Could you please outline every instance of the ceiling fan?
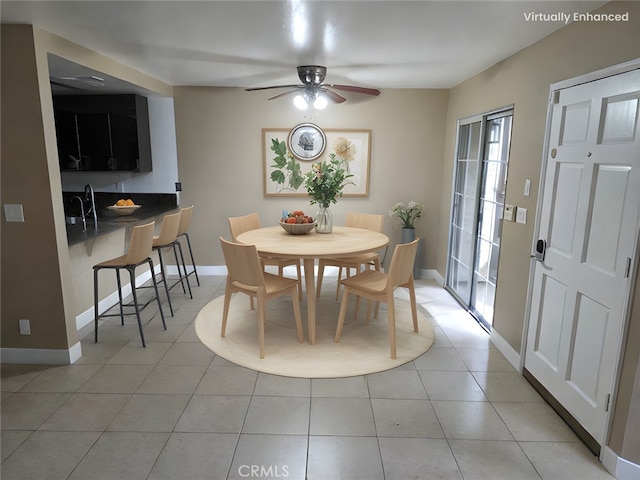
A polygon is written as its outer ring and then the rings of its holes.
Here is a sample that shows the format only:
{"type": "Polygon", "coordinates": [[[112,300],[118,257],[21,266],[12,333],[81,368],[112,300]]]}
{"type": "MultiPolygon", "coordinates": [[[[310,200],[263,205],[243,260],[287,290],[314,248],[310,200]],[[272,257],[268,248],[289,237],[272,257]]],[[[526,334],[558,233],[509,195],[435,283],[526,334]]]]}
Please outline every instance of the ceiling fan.
{"type": "Polygon", "coordinates": [[[377,96],[380,94],[380,90],[369,88],[356,86],[332,84],[324,84],[327,69],[325,66],[309,65],[297,66],[297,72],[302,85],[283,85],[253,88],[247,88],[246,91],[253,91],[280,88],[288,88],[292,89],[269,98],[269,100],[296,93],[299,93],[294,99],[294,103],[298,108],[305,109],[308,104],[312,104],[317,108],[324,108],[328,99],[336,103],[344,103],[346,98],[332,90],[335,90],[377,96]]]}

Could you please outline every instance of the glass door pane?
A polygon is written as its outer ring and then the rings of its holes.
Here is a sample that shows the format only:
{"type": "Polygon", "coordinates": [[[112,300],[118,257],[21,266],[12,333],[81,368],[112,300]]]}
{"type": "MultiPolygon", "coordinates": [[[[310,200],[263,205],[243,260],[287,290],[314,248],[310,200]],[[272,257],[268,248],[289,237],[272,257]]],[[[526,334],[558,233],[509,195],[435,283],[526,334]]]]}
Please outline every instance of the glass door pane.
{"type": "Polygon", "coordinates": [[[486,329],[491,329],[497,280],[501,230],[504,207],[512,116],[512,111],[508,110],[491,115],[480,116],[459,122],[455,165],[447,274],[445,288],[467,308],[486,329]]]}
{"type": "Polygon", "coordinates": [[[504,209],[511,124],[512,115],[487,120],[482,169],[482,182],[480,191],[477,239],[474,274],[474,286],[469,307],[472,312],[485,327],[490,327],[492,323],[497,279],[501,229],[504,209]]]}
{"type": "Polygon", "coordinates": [[[475,244],[477,194],[479,186],[479,172],[482,122],[479,120],[472,123],[459,125],[455,172],[455,180],[453,196],[453,208],[450,229],[450,248],[448,271],[447,287],[460,301],[467,305],[470,301],[474,260],[475,244]]]}

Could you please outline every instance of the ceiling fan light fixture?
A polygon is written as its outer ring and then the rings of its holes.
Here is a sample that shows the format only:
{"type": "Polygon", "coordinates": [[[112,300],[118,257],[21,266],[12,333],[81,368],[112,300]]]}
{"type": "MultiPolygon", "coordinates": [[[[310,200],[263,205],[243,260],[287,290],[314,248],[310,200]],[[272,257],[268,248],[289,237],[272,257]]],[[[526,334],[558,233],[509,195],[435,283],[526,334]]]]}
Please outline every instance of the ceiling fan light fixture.
{"type": "Polygon", "coordinates": [[[316,99],[314,100],[313,104],[314,108],[321,110],[325,108],[327,108],[326,107],[328,103],[327,99],[322,95],[318,95],[316,99]]]}
{"type": "Polygon", "coordinates": [[[299,109],[302,110],[306,110],[308,107],[308,103],[306,100],[303,95],[296,95],[293,100],[294,106],[299,109]]]}

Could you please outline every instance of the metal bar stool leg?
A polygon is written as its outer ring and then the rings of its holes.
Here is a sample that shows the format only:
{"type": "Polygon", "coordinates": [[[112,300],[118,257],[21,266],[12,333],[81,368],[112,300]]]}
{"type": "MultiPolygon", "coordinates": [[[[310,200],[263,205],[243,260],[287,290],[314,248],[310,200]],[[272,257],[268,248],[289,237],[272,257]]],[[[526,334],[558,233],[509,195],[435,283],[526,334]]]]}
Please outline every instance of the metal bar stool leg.
{"type": "MultiPolygon", "coordinates": [[[[178,258],[178,254],[176,248],[176,243],[178,242],[173,242],[171,245],[173,251],[180,282],[183,289],[183,293],[185,294],[187,293],[183,279],[182,272],[180,269],[180,259],[178,258]]],[[[184,259],[183,262],[184,264],[184,259]]]]}
{"type": "Polygon", "coordinates": [[[138,302],[136,289],[135,284],[135,267],[128,267],[127,270],[129,271],[132,290],[132,294],[133,298],[136,315],[139,328],[140,335],[143,347],[146,347],[143,331],[140,312],[138,302]]]}
{"type": "Polygon", "coordinates": [[[193,272],[195,275],[198,287],[199,286],[200,286],[199,278],[197,272],[196,266],[193,255],[189,237],[187,233],[185,233],[184,236],[186,238],[190,256],[193,268],[193,272]]]}
{"type": "MultiPolygon", "coordinates": [[[[184,279],[187,285],[189,292],[190,298],[193,299],[192,293],[188,277],[188,275],[184,258],[182,247],[179,241],[173,242],[174,254],[175,256],[179,274],[180,274],[180,265],[177,259],[176,246],[180,254],[180,257],[184,273],[184,279]]],[[[184,283],[183,288],[184,290],[184,283]]],[[[182,276],[181,279],[182,281],[182,276]]]]}
{"type": "Polygon", "coordinates": [[[99,269],[94,268],[94,321],[95,339],[95,343],[99,342],[98,341],[98,322],[99,318],[98,307],[98,273],[99,269]]]}
{"type": "Polygon", "coordinates": [[[162,281],[164,284],[168,302],[170,308],[171,316],[174,316],[174,313],[170,297],[169,289],[165,274],[164,263],[162,253],[162,249],[157,247],[156,251],[158,252],[162,281]]]}
{"type": "Polygon", "coordinates": [[[123,306],[122,289],[121,284],[120,269],[116,267],[116,274],[118,291],[119,299],[119,305],[121,320],[121,325],[124,325],[124,310],[123,306]]]}
{"type": "Polygon", "coordinates": [[[159,293],[156,279],[154,273],[153,275],[154,267],[151,258],[149,258],[148,261],[150,270],[152,273],[151,277],[153,282],[154,289],[159,310],[161,317],[164,330],[166,330],[166,326],[165,319],[159,296],[159,293]]]}

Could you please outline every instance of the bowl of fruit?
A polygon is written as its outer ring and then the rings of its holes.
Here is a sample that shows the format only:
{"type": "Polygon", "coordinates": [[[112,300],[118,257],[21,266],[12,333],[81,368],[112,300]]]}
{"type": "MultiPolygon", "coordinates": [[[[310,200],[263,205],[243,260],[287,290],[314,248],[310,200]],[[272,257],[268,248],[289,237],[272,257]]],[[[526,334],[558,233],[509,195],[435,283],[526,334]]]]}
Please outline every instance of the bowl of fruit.
{"type": "Polygon", "coordinates": [[[141,208],[141,205],[137,205],[130,199],[119,199],[115,205],[108,206],[107,209],[119,215],[124,216],[132,215],[137,209],[141,208]]]}
{"type": "Polygon", "coordinates": [[[279,223],[280,225],[287,233],[297,235],[303,235],[313,230],[315,226],[315,222],[313,218],[304,214],[304,212],[298,210],[288,214],[286,217],[282,217],[279,223]]]}

